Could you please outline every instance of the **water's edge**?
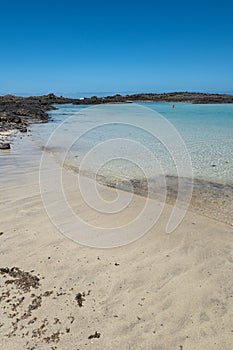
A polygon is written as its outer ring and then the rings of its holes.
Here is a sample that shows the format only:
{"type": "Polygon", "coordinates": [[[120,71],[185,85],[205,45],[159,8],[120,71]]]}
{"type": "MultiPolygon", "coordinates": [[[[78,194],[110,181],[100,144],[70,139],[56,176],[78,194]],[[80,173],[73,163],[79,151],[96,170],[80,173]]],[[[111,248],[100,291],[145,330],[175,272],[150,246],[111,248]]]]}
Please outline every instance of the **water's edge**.
{"type": "MultiPolygon", "coordinates": [[[[191,202],[190,201],[189,209],[200,214],[219,221],[225,223],[232,225],[233,221],[233,209],[232,205],[233,191],[233,184],[223,184],[197,179],[182,178],[183,183],[185,184],[185,188],[189,188],[193,186],[191,202]]],[[[101,175],[83,172],[80,175],[90,177],[102,185],[113,188],[137,194],[146,197],[148,196],[157,200],[162,200],[164,191],[166,191],[166,203],[174,205],[177,199],[179,178],[174,176],[165,175],[166,188],[161,187],[161,179],[159,178],[149,179],[151,186],[149,193],[148,192],[148,183],[147,179],[130,178],[130,179],[108,177],[101,175]]],[[[72,171],[78,175],[79,173],[79,168],[65,162],[62,167],[67,171],[72,171]]],[[[181,202],[186,200],[186,191],[179,193],[181,202]]]]}

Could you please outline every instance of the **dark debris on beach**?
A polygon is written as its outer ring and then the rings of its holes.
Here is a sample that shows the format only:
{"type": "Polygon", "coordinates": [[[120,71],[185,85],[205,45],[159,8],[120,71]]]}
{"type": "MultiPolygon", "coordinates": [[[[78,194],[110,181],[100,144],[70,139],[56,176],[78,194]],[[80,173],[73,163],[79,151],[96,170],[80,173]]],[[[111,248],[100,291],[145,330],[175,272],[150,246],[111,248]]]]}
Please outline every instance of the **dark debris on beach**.
{"type": "Polygon", "coordinates": [[[31,288],[38,288],[40,283],[39,284],[40,278],[37,276],[35,276],[28,272],[23,271],[17,267],[7,268],[9,267],[2,267],[4,268],[0,268],[0,274],[4,276],[4,277],[8,276],[12,278],[10,279],[5,281],[5,284],[15,284],[21,291],[25,292],[29,292],[31,288]]]}
{"type": "MultiPolygon", "coordinates": [[[[66,316],[59,319],[56,308],[50,313],[46,313],[47,303],[58,303],[61,314],[69,301],[74,306],[77,301],[78,307],[82,307],[86,297],[90,295],[91,291],[73,294],[75,288],[64,289],[64,287],[54,285],[52,289],[46,290],[43,286],[44,277],[36,274],[34,270],[28,272],[19,267],[0,267],[0,309],[2,314],[2,318],[0,324],[1,331],[4,336],[8,338],[19,337],[24,340],[24,348],[28,350],[37,349],[42,347],[46,344],[50,346],[51,350],[56,350],[59,343],[62,337],[67,336],[74,330],[76,319],[71,310],[66,316]]],[[[100,337],[100,333],[96,331],[89,339],[100,337]]]]}
{"type": "Polygon", "coordinates": [[[96,332],[88,337],[88,339],[100,338],[101,333],[100,335],[100,333],[96,331],[96,332]]]}

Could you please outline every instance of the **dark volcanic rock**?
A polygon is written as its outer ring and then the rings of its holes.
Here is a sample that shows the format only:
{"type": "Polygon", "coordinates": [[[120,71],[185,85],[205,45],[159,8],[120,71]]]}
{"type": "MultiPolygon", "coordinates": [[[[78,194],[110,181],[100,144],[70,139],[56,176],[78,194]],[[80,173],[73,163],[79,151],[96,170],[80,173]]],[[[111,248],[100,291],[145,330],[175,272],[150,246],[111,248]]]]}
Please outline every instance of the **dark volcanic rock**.
{"type": "Polygon", "coordinates": [[[4,150],[12,148],[11,147],[9,143],[8,143],[0,143],[0,149],[4,150]]]}
{"type": "Polygon", "coordinates": [[[233,95],[219,94],[191,93],[193,92],[171,92],[173,93],[155,94],[136,94],[123,96],[119,94],[112,96],[101,97],[93,96],[91,98],[75,99],[60,97],[50,94],[42,96],[33,96],[25,98],[11,95],[0,96],[0,131],[3,131],[16,129],[25,132],[28,125],[34,123],[48,123],[49,117],[47,112],[56,108],[53,104],[63,104],[92,105],[112,103],[126,103],[143,101],[164,102],[187,102],[197,104],[204,103],[202,104],[217,103],[233,103],[233,95]]]}
{"type": "Polygon", "coordinates": [[[19,131],[22,133],[26,133],[27,132],[27,128],[26,127],[23,127],[19,128],[19,131]]]}
{"type": "Polygon", "coordinates": [[[173,93],[154,94],[150,93],[146,94],[140,94],[126,95],[124,96],[117,94],[113,96],[108,96],[99,98],[95,96],[88,98],[73,100],[74,104],[96,104],[117,103],[124,103],[144,101],[163,102],[186,102],[198,104],[203,103],[205,104],[210,103],[233,103],[233,95],[219,94],[194,93],[190,92],[171,92],[173,93]]]}

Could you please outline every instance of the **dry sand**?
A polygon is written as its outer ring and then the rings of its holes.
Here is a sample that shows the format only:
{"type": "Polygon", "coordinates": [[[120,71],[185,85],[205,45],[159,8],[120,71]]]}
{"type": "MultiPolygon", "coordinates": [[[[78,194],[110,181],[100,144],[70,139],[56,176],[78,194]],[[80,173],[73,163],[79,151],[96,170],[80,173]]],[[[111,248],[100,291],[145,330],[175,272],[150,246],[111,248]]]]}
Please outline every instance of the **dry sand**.
{"type": "MultiPolygon", "coordinates": [[[[145,236],[133,243],[116,249],[99,249],[84,247],[70,240],[59,232],[49,219],[43,206],[39,190],[38,171],[40,152],[29,145],[25,137],[24,141],[15,141],[14,150],[1,152],[0,197],[0,240],[1,244],[0,259],[0,304],[1,312],[0,321],[1,349],[8,350],[19,349],[98,350],[102,349],[191,350],[232,350],[233,332],[233,231],[231,226],[212,220],[189,211],[180,226],[170,235],[165,234],[165,228],[171,208],[168,204],[157,224],[145,236]]],[[[134,208],[136,213],[142,202],[141,197],[134,196],[134,208]]],[[[107,197],[113,190],[106,187],[101,189],[107,197]]],[[[71,197],[70,201],[78,202],[78,196],[71,197]]]]}

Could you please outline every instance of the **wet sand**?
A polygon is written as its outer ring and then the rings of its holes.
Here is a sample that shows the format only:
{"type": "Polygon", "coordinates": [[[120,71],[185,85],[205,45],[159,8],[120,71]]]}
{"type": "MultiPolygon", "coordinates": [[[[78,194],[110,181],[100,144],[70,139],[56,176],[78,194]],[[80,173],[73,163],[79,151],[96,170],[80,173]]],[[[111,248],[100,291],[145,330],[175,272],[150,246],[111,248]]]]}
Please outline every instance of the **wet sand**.
{"type": "MultiPolygon", "coordinates": [[[[157,350],[206,349],[231,350],[233,335],[232,309],[233,297],[233,230],[231,226],[189,211],[175,232],[169,235],[165,233],[165,228],[172,206],[167,204],[157,224],[145,235],[134,243],[116,249],[99,249],[84,247],[63,236],[52,223],[47,215],[42,202],[39,188],[38,171],[41,153],[25,138],[15,141],[12,150],[0,152],[1,173],[0,178],[0,216],[1,220],[0,233],[1,250],[0,259],[0,305],[1,309],[0,330],[0,344],[3,349],[68,349],[140,349],[157,350]]],[[[95,216],[82,206],[80,195],[73,191],[77,176],[72,172],[67,172],[67,198],[86,219],[96,224],[112,225],[114,219],[110,216],[95,216]]],[[[134,215],[141,208],[144,199],[140,196],[134,195],[130,214],[134,215]]],[[[109,199],[113,194],[114,189],[101,186],[101,194],[109,199]]],[[[128,213],[120,215],[123,221],[129,220],[128,213]]]]}

